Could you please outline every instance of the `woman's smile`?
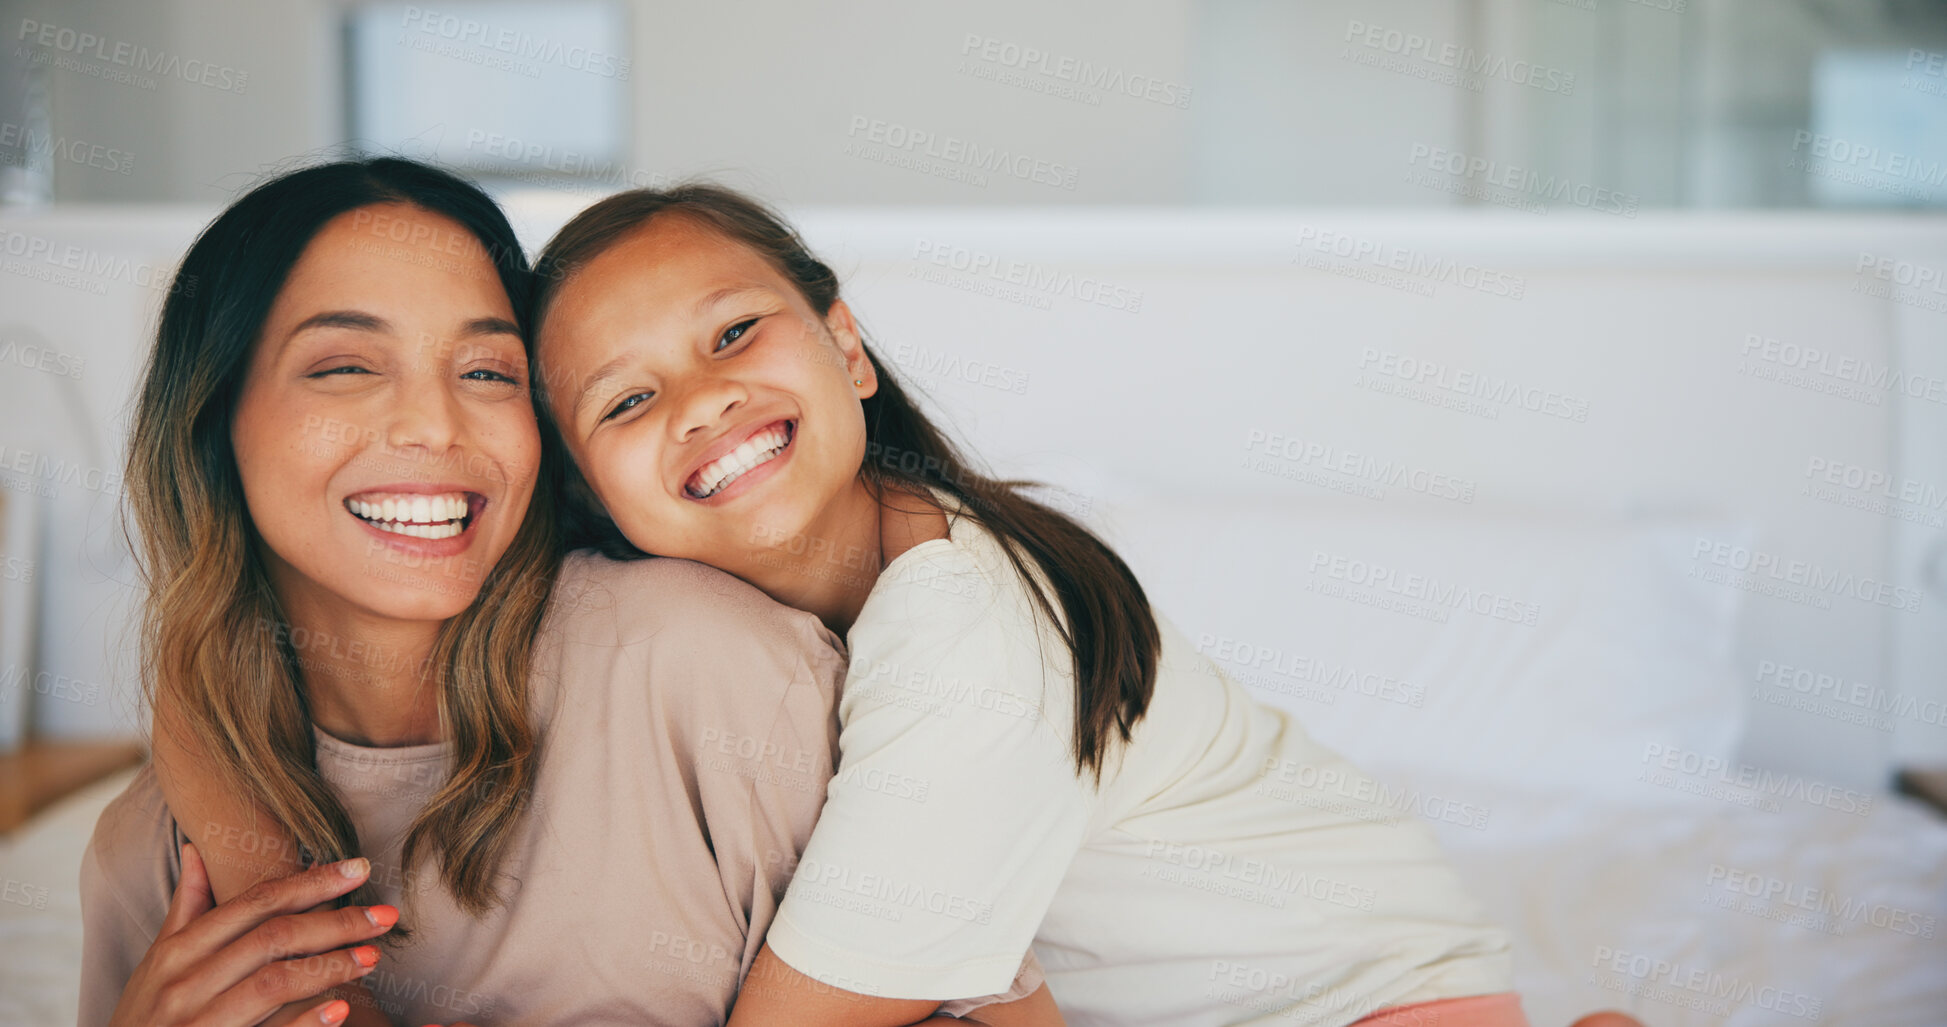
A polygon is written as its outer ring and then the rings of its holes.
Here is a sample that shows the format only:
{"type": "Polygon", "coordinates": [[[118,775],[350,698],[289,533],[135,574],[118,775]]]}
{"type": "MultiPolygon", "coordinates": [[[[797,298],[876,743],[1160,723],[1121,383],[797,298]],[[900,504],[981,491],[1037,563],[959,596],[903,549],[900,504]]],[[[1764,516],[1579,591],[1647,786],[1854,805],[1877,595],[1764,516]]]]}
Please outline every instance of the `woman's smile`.
{"type": "Polygon", "coordinates": [[[440,555],[458,554],[471,545],[474,535],[470,531],[491,502],[486,495],[451,485],[391,485],[359,492],[343,500],[344,508],[368,530],[403,548],[440,555]],[[445,543],[430,547],[420,543],[445,543]]]}

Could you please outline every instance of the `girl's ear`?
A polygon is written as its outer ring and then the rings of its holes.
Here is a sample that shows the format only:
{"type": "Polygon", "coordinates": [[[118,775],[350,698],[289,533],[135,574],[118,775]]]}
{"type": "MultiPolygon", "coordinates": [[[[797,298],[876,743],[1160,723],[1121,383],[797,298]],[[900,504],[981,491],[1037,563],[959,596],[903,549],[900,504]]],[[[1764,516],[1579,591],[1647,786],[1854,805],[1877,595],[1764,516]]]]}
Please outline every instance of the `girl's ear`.
{"type": "Polygon", "coordinates": [[[826,326],[845,360],[845,369],[851,379],[854,390],[861,399],[874,395],[877,390],[877,374],[868,356],[852,313],[843,300],[835,300],[825,318],[826,326]]]}

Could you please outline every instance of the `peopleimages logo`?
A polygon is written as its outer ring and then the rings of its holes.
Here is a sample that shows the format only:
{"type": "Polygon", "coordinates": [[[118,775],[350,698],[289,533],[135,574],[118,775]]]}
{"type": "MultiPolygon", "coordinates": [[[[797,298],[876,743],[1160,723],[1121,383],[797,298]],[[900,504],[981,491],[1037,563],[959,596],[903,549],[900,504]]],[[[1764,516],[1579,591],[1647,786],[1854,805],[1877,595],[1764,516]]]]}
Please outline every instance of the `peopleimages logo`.
{"type": "MultiPolygon", "coordinates": [[[[1845,572],[1835,571],[1811,562],[1698,536],[1694,543],[1692,557],[1698,566],[1703,565],[1805,590],[1816,595],[1841,596],[1909,612],[1918,611],[1922,603],[1919,590],[1845,572]]],[[[1707,578],[1716,582],[1724,576],[1720,574],[1707,578]]]]}
{"type": "Polygon", "coordinates": [[[52,57],[63,68],[152,90],[156,80],[135,77],[137,72],[202,85],[228,92],[243,93],[249,81],[248,71],[180,55],[61,26],[23,18],[15,38],[39,48],[30,58],[36,63],[49,63],[52,57]],[[100,66],[79,64],[76,59],[98,61],[116,70],[127,69],[120,75],[104,74],[100,66]]]}
{"type": "Polygon", "coordinates": [[[1061,163],[1049,161],[996,146],[987,146],[952,135],[944,135],[894,122],[854,114],[849,122],[848,137],[856,141],[848,144],[848,152],[873,159],[883,159],[864,146],[875,146],[885,153],[938,162],[943,165],[1006,176],[1068,190],[1076,189],[1079,170],[1061,163]]]}
{"type": "MultiPolygon", "coordinates": [[[[1044,77],[1059,83],[1116,93],[1180,109],[1188,107],[1192,90],[1187,85],[1073,57],[1053,54],[1039,48],[970,33],[963,40],[960,54],[1000,68],[1044,77]]],[[[1100,100],[1086,94],[1076,93],[1067,97],[1095,104],[1100,100]]]]}
{"type": "Polygon", "coordinates": [[[1550,93],[1572,96],[1576,82],[1575,73],[1520,59],[1514,59],[1450,42],[1436,46],[1433,39],[1418,34],[1350,19],[1342,40],[1404,60],[1414,60],[1461,75],[1496,79],[1550,93]]]}
{"type": "Polygon", "coordinates": [[[623,81],[630,79],[631,59],[591,48],[576,42],[552,38],[415,6],[406,6],[400,23],[403,29],[456,44],[475,46],[506,57],[552,65],[623,81]]]}
{"type": "Polygon", "coordinates": [[[1645,768],[1638,779],[1696,794],[1706,793],[1680,785],[1660,771],[1673,772],[1710,786],[1709,796],[1773,812],[1779,811],[1772,797],[1782,797],[1859,816],[1869,816],[1876,802],[1873,795],[1791,774],[1775,772],[1746,763],[1733,764],[1726,758],[1653,742],[1646,743],[1641,761],[1645,768]]]}
{"type": "Polygon", "coordinates": [[[1636,217],[1640,204],[1640,197],[1564,177],[1550,175],[1476,155],[1415,142],[1410,148],[1408,164],[1503,190],[1514,196],[1555,203],[1566,203],[1597,212],[1615,214],[1629,218],[1636,217]]]}
{"type": "Polygon", "coordinates": [[[1728,1002],[1814,1021],[1820,1020],[1823,1009],[1821,998],[1732,976],[1705,967],[1604,946],[1597,946],[1590,964],[1597,971],[1619,976],[1605,980],[1592,971],[1588,982],[1613,990],[1650,998],[1721,1015],[1729,1014],[1728,1002]],[[1700,1007],[1694,1004],[1698,999],[1710,1004],[1700,1007]]]}

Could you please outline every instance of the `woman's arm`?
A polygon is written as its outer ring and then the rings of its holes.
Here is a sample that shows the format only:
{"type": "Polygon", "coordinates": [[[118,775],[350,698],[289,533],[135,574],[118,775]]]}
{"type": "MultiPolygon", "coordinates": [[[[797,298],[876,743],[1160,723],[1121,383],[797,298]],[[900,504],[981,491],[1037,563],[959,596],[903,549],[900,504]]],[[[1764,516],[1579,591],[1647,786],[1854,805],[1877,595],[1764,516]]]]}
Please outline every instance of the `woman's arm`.
{"type": "Polygon", "coordinates": [[[955,1024],[991,1027],[1061,1027],[1065,1023],[1044,983],[1024,999],[984,1006],[963,1019],[934,1015],[941,1002],[880,998],[840,989],[799,973],[774,954],[767,944],[760,952],[740,992],[727,1027],[770,1027],[774,1025],[801,1025],[805,1027],[903,1027],[914,1024],[955,1024]]]}
{"type": "MultiPolygon", "coordinates": [[[[188,733],[174,724],[174,719],[159,710],[153,720],[153,756],[158,782],[172,815],[198,849],[214,903],[220,905],[265,882],[286,878],[302,871],[294,837],[263,810],[220,785],[211,775],[197,773],[195,768],[209,763],[200,757],[188,733]]],[[[392,1027],[361,981],[335,986],[315,997],[290,1004],[263,1022],[273,1027],[294,1022],[324,998],[343,999],[351,1008],[343,1027],[392,1027]]],[[[312,910],[317,913],[335,908],[329,900],[312,910]]]]}

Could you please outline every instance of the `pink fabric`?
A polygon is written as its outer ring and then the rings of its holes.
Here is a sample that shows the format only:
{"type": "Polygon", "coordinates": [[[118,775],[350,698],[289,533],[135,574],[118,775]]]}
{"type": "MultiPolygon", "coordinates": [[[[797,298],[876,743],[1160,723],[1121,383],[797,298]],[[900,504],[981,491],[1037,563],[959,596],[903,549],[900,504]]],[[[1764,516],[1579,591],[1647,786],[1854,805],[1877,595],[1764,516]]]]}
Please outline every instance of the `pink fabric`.
{"type": "Polygon", "coordinates": [[[1387,1008],[1357,1022],[1349,1027],[1531,1027],[1523,1011],[1518,994],[1513,991],[1490,994],[1444,999],[1387,1008]]]}

